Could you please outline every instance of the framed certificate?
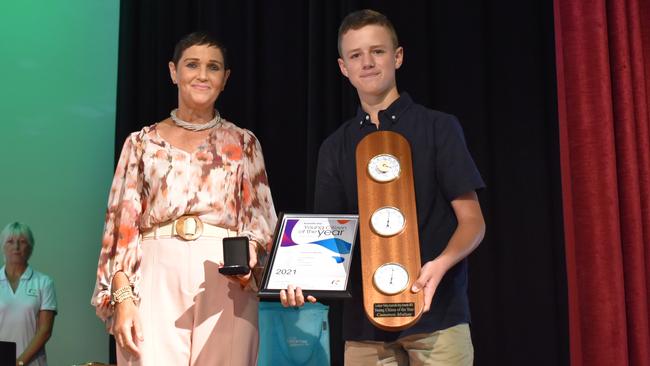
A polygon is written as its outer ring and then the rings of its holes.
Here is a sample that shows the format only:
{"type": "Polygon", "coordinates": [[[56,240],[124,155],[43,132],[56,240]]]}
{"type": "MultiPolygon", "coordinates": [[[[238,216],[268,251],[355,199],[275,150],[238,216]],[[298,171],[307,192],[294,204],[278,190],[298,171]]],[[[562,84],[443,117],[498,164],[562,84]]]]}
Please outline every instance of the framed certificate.
{"type": "Polygon", "coordinates": [[[358,215],[302,214],[281,214],[276,229],[272,251],[266,264],[258,296],[262,298],[270,298],[277,299],[281,290],[286,289],[290,284],[301,288],[305,296],[312,295],[318,298],[339,298],[350,297],[347,287],[349,279],[350,267],[356,239],[358,226],[358,215]]]}

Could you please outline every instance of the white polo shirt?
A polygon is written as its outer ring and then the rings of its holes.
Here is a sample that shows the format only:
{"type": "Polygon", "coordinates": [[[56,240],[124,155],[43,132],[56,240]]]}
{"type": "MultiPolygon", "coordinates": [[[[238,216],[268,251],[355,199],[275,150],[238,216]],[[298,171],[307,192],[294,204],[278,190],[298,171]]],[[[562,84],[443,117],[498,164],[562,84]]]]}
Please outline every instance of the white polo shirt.
{"type": "MultiPolygon", "coordinates": [[[[41,310],[57,311],[57,303],[53,280],[49,276],[34,270],[29,265],[22,275],[15,294],[5,273],[5,265],[0,270],[0,340],[5,341],[16,342],[17,356],[21,354],[35,335],[37,327],[38,315],[41,310]]],[[[47,362],[44,347],[34,357],[28,365],[33,366],[46,366],[47,362]]]]}

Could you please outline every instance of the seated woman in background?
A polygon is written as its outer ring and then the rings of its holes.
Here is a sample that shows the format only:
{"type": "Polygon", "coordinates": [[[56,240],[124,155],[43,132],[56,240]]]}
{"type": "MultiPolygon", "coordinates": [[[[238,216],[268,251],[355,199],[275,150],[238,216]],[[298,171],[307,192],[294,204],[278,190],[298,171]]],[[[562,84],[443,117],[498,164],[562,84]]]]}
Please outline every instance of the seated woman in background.
{"type": "Polygon", "coordinates": [[[16,365],[47,366],[45,344],[51,336],[57,305],[53,280],[48,276],[33,269],[28,263],[34,248],[34,240],[32,232],[28,226],[17,221],[6,226],[0,234],[0,240],[3,244],[4,264],[0,273],[0,341],[15,342],[17,354],[16,365]]]}
{"type": "Polygon", "coordinates": [[[256,365],[258,343],[258,302],[250,273],[240,277],[227,278],[217,271],[223,261],[222,238],[246,235],[250,240],[250,267],[254,267],[257,261],[256,250],[262,251],[270,242],[276,219],[260,145],[252,133],[220,117],[213,105],[225,87],[230,72],[225,50],[216,40],[203,33],[192,33],[177,44],[169,66],[171,81],[178,89],[178,106],[166,119],[131,134],[125,142],[116,170],[110,193],[93,302],[100,319],[108,320],[116,340],[118,365],[256,365]]]}

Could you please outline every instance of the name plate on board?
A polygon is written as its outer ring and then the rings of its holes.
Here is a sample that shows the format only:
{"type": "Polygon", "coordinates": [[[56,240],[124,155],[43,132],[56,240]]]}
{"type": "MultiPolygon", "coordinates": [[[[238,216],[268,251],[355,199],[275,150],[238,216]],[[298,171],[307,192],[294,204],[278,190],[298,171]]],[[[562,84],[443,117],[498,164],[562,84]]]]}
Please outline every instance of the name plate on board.
{"type": "Polygon", "coordinates": [[[374,317],[415,317],[415,303],[373,303],[374,309],[374,317]]]}

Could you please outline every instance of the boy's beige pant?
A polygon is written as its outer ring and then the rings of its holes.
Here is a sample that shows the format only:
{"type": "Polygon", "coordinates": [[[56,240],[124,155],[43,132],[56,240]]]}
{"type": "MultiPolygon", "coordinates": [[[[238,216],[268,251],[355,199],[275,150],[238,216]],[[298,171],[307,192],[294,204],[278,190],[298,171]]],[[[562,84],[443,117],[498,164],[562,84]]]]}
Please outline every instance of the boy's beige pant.
{"type": "Polygon", "coordinates": [[[364,366],[389,365],[394,366],[445,365],[453,366],[460,365],[473,365],[473,347],[468,324],[461,324],[429,334],[418,334],[405,337],[391,343],[377,342],[359,342],[349,341],[345,343],[345,352],[344,357],[346,366],[364,366]]]}
{"type": "Polygon", "coordinates": [[[173,238],[144,239],[141,244],[142,255],[141,302],[139,308],[143,331],[144,341],[138,344],[141,354],[140,360],[133,358],[118,347],[118,365],[141,365],[145,366],[178,365],[255,365],[257,361],[258,337],[258,301],[254,292],[243,290],[240,285],[229,280],[218,272],[218,263],[223,258],[221,238],[204,237],[188,242],[173,238]]]}

